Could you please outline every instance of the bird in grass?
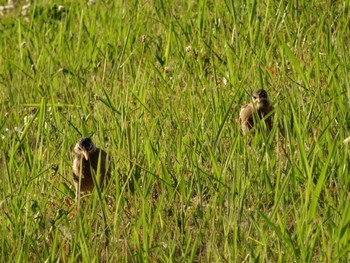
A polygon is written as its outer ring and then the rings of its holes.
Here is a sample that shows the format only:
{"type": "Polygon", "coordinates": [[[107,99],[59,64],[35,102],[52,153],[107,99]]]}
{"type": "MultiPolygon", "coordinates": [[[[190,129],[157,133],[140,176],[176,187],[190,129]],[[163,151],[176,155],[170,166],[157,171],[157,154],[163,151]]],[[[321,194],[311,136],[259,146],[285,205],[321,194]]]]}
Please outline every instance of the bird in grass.
{"type": "Polygon", "coordinates": [[[239,121],[241,125],[243,134],[248,133],[253,127],[255,123],[254,119],[264,119],[267,129],[270,130],[272,129],[273,121],[273,116],[271,112],[273,109],[266,91],[262,89],[254,90],[252,97],[252,103],[247,104],[242,106],[240,112],[239,117],[239,121]]]}
{"type": "Polygon", "coordinates": [[[107,182],[110,177],[110,172],[107,166],[107,154],[104,150],[97,148],[93,142],[90,138],[80,138],[76,144],[74,149],[75,157],[73,163],[73,177],[74,185],[76,190],[76,194],[75,198],[77,201],[81,191],[82,192],[92,191],[94,187],[94,180],[101,187],[107,182]],[[98,167],[100,161],[99,177],[99,181],[93,179],[98,176],[98,167]]]}

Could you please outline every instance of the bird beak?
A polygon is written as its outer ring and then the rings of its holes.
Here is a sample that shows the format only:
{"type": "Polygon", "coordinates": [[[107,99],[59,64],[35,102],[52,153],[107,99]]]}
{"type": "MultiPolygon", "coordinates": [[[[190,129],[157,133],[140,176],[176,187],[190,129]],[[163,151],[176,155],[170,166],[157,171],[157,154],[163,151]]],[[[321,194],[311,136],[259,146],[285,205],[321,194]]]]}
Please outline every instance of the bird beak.
{"type": "Polygon", "coordinates": [[[86,151],[81,152],[83,153],[85,159],[88,160],[89,160],[89,153],[90,152],[86,151]]]}

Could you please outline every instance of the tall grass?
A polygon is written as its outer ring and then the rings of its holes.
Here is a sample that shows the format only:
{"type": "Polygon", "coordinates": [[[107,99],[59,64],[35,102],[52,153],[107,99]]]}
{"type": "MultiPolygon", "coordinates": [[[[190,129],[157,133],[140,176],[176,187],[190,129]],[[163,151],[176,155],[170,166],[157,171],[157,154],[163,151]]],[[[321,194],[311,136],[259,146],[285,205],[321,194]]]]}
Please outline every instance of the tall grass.
{"type": "Polygon", "coordinates": [[[350,125],[348,111],[350,95],[349,78],[349,3],[336,1],[233,1],[89,1],[38,1],[32,4],[27,15],[21,14],[22,3],[0,18],[0,134],[1,138],[0,151],[1,174],[0,181],[0,255],[1,261],[124,262],[240,262],[244,261],[313,262],[345,262],[350,259],[349,232],[350,213],[349,200],[349,149],[342,141],[347,138],[350,125]],[[78,138],[91,135],[97,146],[107,150],[111,158],[113,180],[107,189],[82,195],[78,209],[75,213],[74,190],[72,183],[72,149],[78,138]],[[275,124],[270,133],[256,131],[253,136],[242,136],[236,120],[241,104],[250,100],[252,89],[266,88],[274,104],[275,124]]]}

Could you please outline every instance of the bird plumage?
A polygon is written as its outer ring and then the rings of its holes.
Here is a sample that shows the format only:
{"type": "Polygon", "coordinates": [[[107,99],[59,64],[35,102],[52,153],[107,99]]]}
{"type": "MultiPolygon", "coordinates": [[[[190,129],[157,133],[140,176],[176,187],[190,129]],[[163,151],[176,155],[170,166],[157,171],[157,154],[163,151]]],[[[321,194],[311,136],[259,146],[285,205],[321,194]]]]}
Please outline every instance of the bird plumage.
{"type": "Polygon", "coordinates": [[[99,158],[100,160],[99,181],[95,180],[99,185],[101,187],[107,182],[110,177],[110,172],[107,166],[107,154],[104,150],[97,148],[90,138],[80,138],[76,144],[74,149],[75,157],[73,163],[73,178],[74,184],[76,191],[76,200],[78,197],[80,192],[92,191],[94,188],[94,181],[93,177],[97,178],[98,170],[99,158]]]}
{"type": "Polygon", "coordinates": [[[267,129],[270,130],[272,129],[273,121],[273,117],[272,113],[273,109],[266,91],[262,89],[260,89],[253,92],[252,99],[253,102],[242,106],[240,112],[239,117],[239,121],[242,127],[243,134],[248,133],[253,127],[255,123],[254,119],[264,119],[267,129]]]}

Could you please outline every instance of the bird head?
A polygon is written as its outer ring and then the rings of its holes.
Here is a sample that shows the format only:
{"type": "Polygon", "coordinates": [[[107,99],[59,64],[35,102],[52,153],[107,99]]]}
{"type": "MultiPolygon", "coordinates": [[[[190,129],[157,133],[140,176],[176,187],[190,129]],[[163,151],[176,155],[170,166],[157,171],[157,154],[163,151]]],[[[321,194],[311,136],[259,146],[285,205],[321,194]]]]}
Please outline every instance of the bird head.
{"type": "Polygon", "coordinates": [[[76,154],[82,156],[87,160],[89,160],[90,154],[94,152],[96,150],[96,146],[95,145],[90,138],[83,138],[79,139],[75,146],[74,150],[76,154]]]}
{"type": "Polygon", "coordinates": [[[260,109],[269,104],[269,99],[268,95],[266,91],[262,89],[258,89],[260,90],[255,90],[253,93],[252,99],[254,104],[257,109],[260,109]]]}

